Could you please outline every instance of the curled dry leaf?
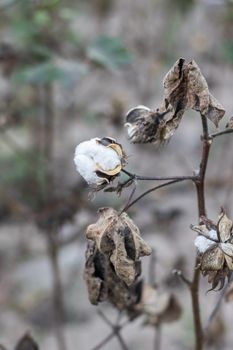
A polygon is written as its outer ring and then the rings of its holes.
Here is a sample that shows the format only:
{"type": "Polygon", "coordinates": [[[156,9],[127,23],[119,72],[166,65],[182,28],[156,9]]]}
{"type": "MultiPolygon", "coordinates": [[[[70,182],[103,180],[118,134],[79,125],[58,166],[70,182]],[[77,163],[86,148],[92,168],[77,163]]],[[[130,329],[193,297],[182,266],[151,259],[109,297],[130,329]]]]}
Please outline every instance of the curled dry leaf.
{"type": "Polygon", "coordinates": [[[129,139],[134,143],[164,142],[168,140],[172,137],[179,125],[185,111],[189,109],[196,110],[213,122],[216,127],[224,115],[225,111],[222,105],[210,94],[207,82],[202,74],[200,69],[194,60],[188,63],[181,57],[166,74],[163,82],[164,86],[164,101],[161,107],[155,110],[149,108],[141,105],[130,110],[126,115],[126,121],[125,125],[127,128],[129,139]]]}
{"type": "Polygon", "coordinates": [[[174,65],[166,75],[164,79],[165,106],[172,106],[172,115],[171,120],[176,119],[178,114],[180,120],[185,110],[189,109],[193,109],[199,112],[213,122],[217,128],[219,122],[225,114],[225,111],[222,105],[210,94],[206,80],[202,74],[200,69],[194,60],[188,63],[181,57],[174,65]]]}
{"type": "Polygon", "coordinates": [[[195,244],[198,250],[200,257],[200,268],[204,276],[208,275],[208,282],[212,284],[211,290],[215,289],[220,285],[219,289],[223,288],[226,279],[229,279],[233,270],[233,231],[232,233],[233,223],[227,216],[223,210],[222,211],[219,217],[217,225],[214,225],[213,222],[205,218],[204,225],[192,226],[192,229],[200,234],[195,238],[195,244]]]}
{"type": "MultiPolygon", "coordinates": [[[[141,293],[141,280],[137,280],[130,286],[128,286],[117,276],[113,267],[107,256],[100,252],[96,246],[96,243],[92,241],[88,241],[86,253],[86,263],[84,273],[84,278],[86,282],[90,302],[95,305],[103,301],[108,301],[112,303],[116,308],[120,310],[127,309],[131,308],[137,303],[141,293]]],[[[140,267],[138,265],[138,270],[140,267]]]]}
{"type": "Polygon", "coordinates": [[[141,282],[138,278],[141,272],[141,263],[140,258],[151,253],[151,249],[144,240],[140,237],[140,233],[138,228],[128,216],[125,212],[120,215],[113,208],[103,208],[99,210],[99,218],[96,223],[88,226],[86,233],[88,240],[88,244],[86,254],[86,264],[84,273],[84,277],[87,285],[90,300],[92,304],[97,304],[102,301],[108,300],[119,309],[130,309],[140,299],[141,282]]]}
{"type": "Polygon", "coordinates": [[[99,210],[99,218],[96,223],[88,226],[86,233],[87,238],[95,242],[97,247],[100,252],[108,256],[114,267],[117,276],[125,282],[128,286],[132,284],[136,278],[138,273],[137,268],[137,263],[142,256],[149,255],[151,254],[151,249],[145,241],[140,236],[140,232],[138,228],[125,212],[119,215],[117,211],[111,208],[103,208],[99,210]]]}

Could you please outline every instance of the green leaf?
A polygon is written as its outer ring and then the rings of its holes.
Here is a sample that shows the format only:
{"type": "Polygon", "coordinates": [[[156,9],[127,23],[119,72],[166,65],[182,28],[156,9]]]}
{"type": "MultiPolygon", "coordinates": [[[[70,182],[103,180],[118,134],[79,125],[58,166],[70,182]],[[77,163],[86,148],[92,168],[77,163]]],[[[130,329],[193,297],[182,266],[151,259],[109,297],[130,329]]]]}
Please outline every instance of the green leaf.
{"type": "Polygon", "coordinates": [[[38,64],[19,70],[15,73],[14,73],[12,78],[19,83],[28,83],[36,85],[44,85],[49,84],[55,81],[59,81],[61,83],[66,86],[71,85],[77,81],[82,75],[86,73],[87,69],[86,65],[79,63],[71,61],[63,61],[57,62],[49,61],[49,62],[38,64]]]}
{"type": "Polygon", "coordinates": [[[124,46],[119,38],[107,37],[98,37],[87,49],[87,55],[89,59],[102,66],[111,69],[116,69],[116,68],[130,64],[132,60],[132,56],[125,46],[124,46]]]}
{"type": "Polygon", "coordinates": [[[48,12],[49,11],[43,10],[39,10],[35,12],[33,20],[34,20],[34,23],[40,27],[43,27],[49,25],[51,21],[51,18],[48,12]]]}

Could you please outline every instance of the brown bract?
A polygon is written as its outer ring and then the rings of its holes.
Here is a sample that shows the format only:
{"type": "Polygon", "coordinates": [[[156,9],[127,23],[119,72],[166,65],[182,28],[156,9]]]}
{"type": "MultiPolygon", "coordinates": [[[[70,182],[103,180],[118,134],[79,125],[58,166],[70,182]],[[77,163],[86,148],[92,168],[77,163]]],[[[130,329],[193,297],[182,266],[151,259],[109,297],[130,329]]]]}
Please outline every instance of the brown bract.
{"type": "Polygon", "coordinates": [[[99,219],[95,224],[89,225],[86,232],[86,236],[89,241],[86,256],[86,264],[84,276],[88,287],[89,299],[93,304],[97,304],[99,301],[108,300],[121,309],[123,305],[127,307],[132,304],[132,300],[138,299],[138,293],[134,292],[138,287],[138,283],[137,279],[141,272],[141,265],[140,258],[151,253],[151,249],[145,241],[140,236],[140,232],[138,228],[128,216],[126,213],[118,214],[118,212],[111,208],[103,208],[99,210],[99,219]]]}
{"type": "Polygon", "coordinates": [[[204,275],[208,275],[208,282],[212,284],[212,288],[211,290],[216,288],[220,284],[219,290],[224,286],[225,280],[227,278],[229,279],[231,274],[233,270],[233,234],[232,230],[233,226],[233,222],[228,218],[224,211],[222,211],[219,217],[217,225],[213,226],[213,223],[207,219],[205,219],[205,225],[193,226],[192,228],[201,235],[205,237],[208,242],[211,243],[211,238],[209,234],[210,230],[215,230],[217,234],[217,240],[212,240],[213,244],[201,254],[200,261],[200,268],[204,275]]]}

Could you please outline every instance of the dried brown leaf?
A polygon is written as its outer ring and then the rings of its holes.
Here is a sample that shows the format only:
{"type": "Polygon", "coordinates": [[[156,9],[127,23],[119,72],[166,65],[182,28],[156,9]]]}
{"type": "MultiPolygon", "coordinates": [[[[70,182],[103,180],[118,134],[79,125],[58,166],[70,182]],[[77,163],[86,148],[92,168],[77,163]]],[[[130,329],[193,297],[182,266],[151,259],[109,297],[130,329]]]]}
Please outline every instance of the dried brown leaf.
{"type": "Polygon", "coordinates": [[[200,266],[202,271],[217,271],[222,269],[224,264],[224,255],[222,251],[218,246],[217,244],[210,248],[202,255],[201,260],[201,266],[200,266]]]}
{"type": "Polygon", "coordinates": [[[219,217],[218,225],[217,226],[221,242],[223,242],[223,243],[229,240],[231,236],[232,231],[233,223],[227,216],[223,210],[219,217]]]}
{"type": "Polygon", "coordinates": [[[209,229],[205,226],[207,225],[191,225],[191,229],[197,232],[197,233],[202,235],[208,238],[209,236],[209,229]]]}
{"type": "Polygon", "coordinates": [[[132,284],[138,275],[137,264],[140,257],[151,254],[151,249],[143,240],[140,236],[140,231],[126,213],[118,214],[118,212],[111,208],[103,208],[99,210],[99,218],[96,223],[88,226],[86,234],[87,238],[94,241],[99,251],[107,256],[113,265],[117,276],[125,282],[128,286],[132,284]]]}
{"type": "Polygon", "coordinates": [[[169,120],[177,119],[176,123],[174,123],[174,129],[178,127],[180,121],[185,110],[189,109],[193,109],[198,111],[210,120],[217,126],[219,122],[225,114],[225,111],[221,104],[210,94],[206,80],[202,74],[200,69],[194,60],[187,64],[184,59],[180,58],[174,65],[166,75],[164,79],[164,89],[165,103],[167,106],[171,105],[173,109],[173,117],[169,120]],[[176,117],[179,112],[179,118],[176,117]]]}
{"type": "Polygon", "coordinates": [[[208,85],[203,75],[202,74],[200,69],[194,60],[189,63],[187,67],[188,71],[187,84],[187,108],[198,110],[202,115],[206,115],[208,111],[210,99],[209,94],[208,85]]]}
{"type": "Polygon", "coordinates": [[[86,261],[84,273],[84,277],[87,286],[89,299],[92,304],[96,305],[102,301],[107,300],[107,291],[105,283],[106,267],[106,260],[103,254],[100,253],[96,248],[96,243],[89,241],[87,246],[86,255],[86,261]]]}
{"type": "Polygon", "coordinates": [[[136,277],[137,272],[135,266],[134,260],[128,258],[126,249],[125,248],[124,236],[124,232],[117,232],[115,235],[114,239],[115,247],[110,257],[110,261],[111,261],[115,269],[115,271],[118,277],[122,280],[129,286],[133,283],[136,277]]]}

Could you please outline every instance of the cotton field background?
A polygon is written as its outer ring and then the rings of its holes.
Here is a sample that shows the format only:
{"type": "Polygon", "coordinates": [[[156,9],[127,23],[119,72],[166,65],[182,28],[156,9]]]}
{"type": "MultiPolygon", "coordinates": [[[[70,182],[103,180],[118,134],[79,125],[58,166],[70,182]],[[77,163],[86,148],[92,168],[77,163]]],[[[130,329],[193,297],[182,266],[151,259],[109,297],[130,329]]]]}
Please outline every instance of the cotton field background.
{"type": "MultiPolygon", "coordinates": [[[[93,194],[76,169],[73,159],[76,146],[87,139],[109,137],[117,140],[127,155],[126,170],[140,175],[153,176],[191,175],[199,166],[201,147],[201,124],[197,112],[187,111],[178,129],[169,142],[160,146],[151,144],[135,145],[130,143],[124,125],[127,111],[140,104],[156,109],[161,103],[163,95],[163,79],[167,71],[180,57],[197,62],[208,83],[211,92],[225,108],[226,114],[220,123],[220,130],[233,115],[232,83],[233,79],[233,2],[217,0],[99,0],[92,1],[26,0],[5,0],[0,2],[0,251],[0,343],[7,350],[13,349],[23,335],[28,331],[40,348],[53,350],[94,349],[112,330],[97,311],[101,310],[114,324],[118,313],[109,303],[91,306],[83,276],[86,245],[85,231],[87,226],[97,221],[97,208],[104,207],[123,208],[131,191],[125,188],[120,197],[115,193],[99,191],[93,194]]],[[[190,297],[183,283],[171,271],[181,269],[187,277],[191,274],[196,252],[194,241],[196,235],[189,226],[199,224],[193,183],[184,182],[150,194],[130,208],[129,214],[139,228],[143,239],[153,248],[154,256],[143,258],[142,277],[148,282],[153,262],[156,283],[162,292],[173,292],[182,308],[181,318],[176,322],[164,324],[161,330],[161,350],[193,349],[194,340],[190,297]]],[[[231,135],[225,135],[212,145],[206,181],[206,195],[208,215],[215,223],[222,205],[229,217],[233,218],[233,161],[232,154],[233,140],[231,135]]],[[[232,349],[232,301],[223,301],[208,338],[207,349],[232,349]]],[[[156,330],[143,324],[143,320],[139,318],[125,326],[121,334],[129,349],[153,349],[156,330]]],[[[201,313],[205,324],[219,297],[219,292],[206,293],[210,286],[202,276],[201,281],[201,313]]],[[[105,349],[119,350],[121,346],[116,336],[105,345],[105,349]]],[[[139,182],[136,191],[137,196],[152,185],[147,182],[139,182]]],[[[216,132],[214,125],[210,125],[210,132],[216,132]]]]}

